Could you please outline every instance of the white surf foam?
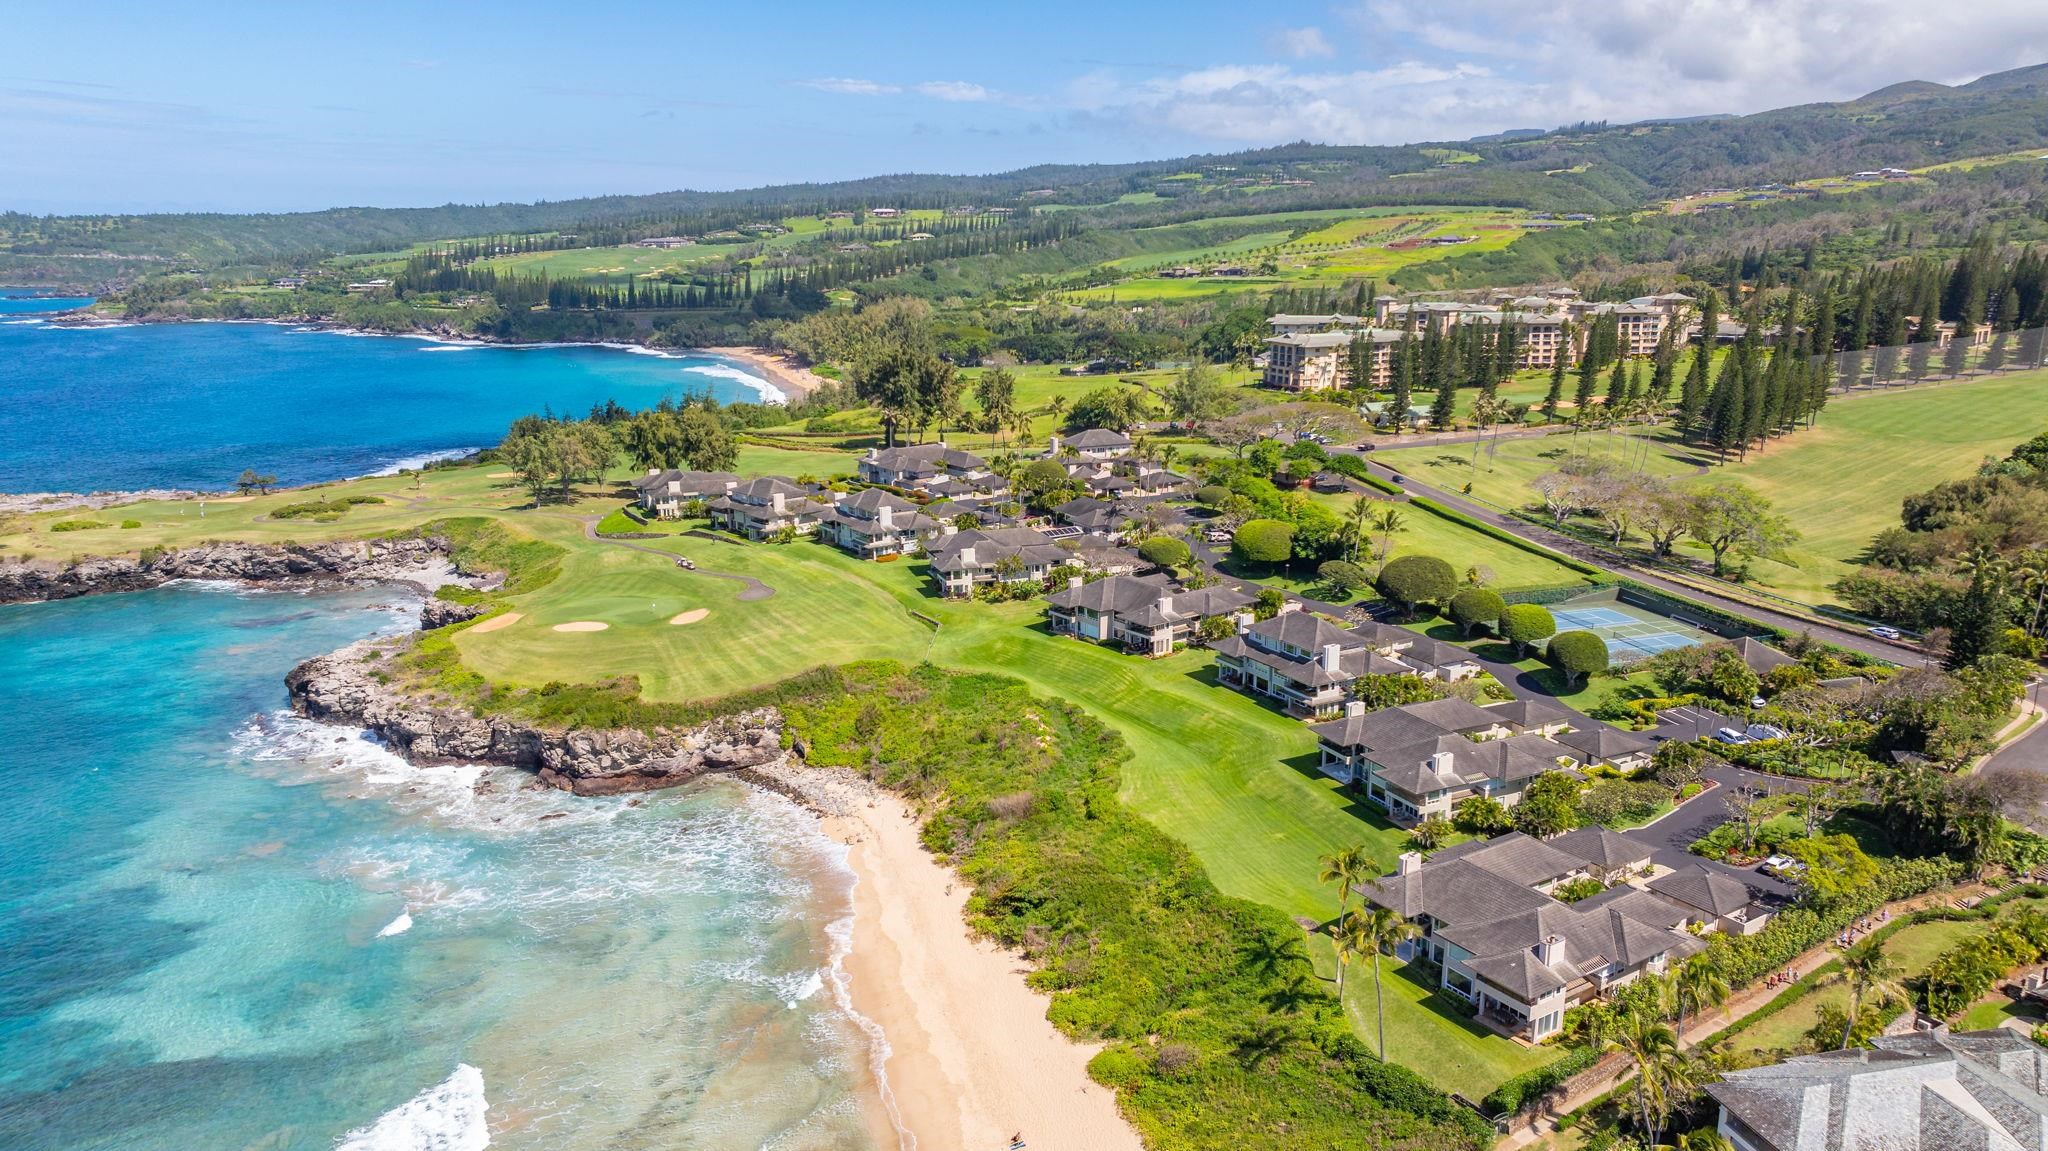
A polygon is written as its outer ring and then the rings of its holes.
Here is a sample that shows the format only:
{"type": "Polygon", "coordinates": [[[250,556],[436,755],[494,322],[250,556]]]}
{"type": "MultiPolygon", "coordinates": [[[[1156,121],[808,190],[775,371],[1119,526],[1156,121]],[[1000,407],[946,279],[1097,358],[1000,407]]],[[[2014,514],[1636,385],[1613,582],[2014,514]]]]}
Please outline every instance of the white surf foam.
{"type": "Polygon", "coordinates": [[[402,471],[419,469],[438,461],[463,458],[482,450],[475,447],[459,447],[439,450],[398,459],[377,470],[366,474],[372,477],[397,476],[402,471]]]}
{"type": "Polygon", "coordinates": [[[800,1002],[811,998],[824,988],[824,973],[820,971],[812,971],[796,987],[792,996],[786,1002],[787,1007],[792,1010],[796,1009],[800,1002]]]}
{"type": "Polygon", "coordinates": [[[481,1151],[491,1143],[485,1115],[488,1107],[482,1073],[474,1066],[462,1063],[446,1081],[424,1091],[406,1103],[381,1116],[371,1125],[350,1131],[336,1141],[336,1151],[481,1151]]]}
{"type": "Polygon", "coordinates": [[[400,935],[410,930],[413,925],[412,917],[408,911],[403,912],[378,932],[377,937],[382,938],[400,935]]]}
{"type": "Polygon", "coordinates": [[[787,404],[788,397],[780,390],[763,378],[738,368],[722,364],[689,365],[685,370],[697,374],[738,381],[756,392],[763,404],[776,405],[787,404]]]}

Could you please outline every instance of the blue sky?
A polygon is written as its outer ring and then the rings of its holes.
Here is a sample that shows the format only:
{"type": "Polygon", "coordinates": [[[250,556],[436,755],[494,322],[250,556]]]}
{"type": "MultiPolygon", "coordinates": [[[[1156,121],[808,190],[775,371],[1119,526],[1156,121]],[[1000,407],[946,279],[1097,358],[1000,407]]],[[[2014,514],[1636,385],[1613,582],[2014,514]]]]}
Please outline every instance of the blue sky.
{"type": "Polygon", "coordinates": [[[2048,2],[1988,0],[1941,6],[1917,0],[1481,0],[1217,3],[1204,0],[1005,4],[580,3],[179,5],[11,0],[0,13],[0,207],[27,211],[260,210],[512,200],[837,179],[895,171],[989,172],[1038,163],[1147,159],[1284,142],[1398,143],[1593,120],[1737,112],[1853,95],[1906,78],[1951,82],[2048,58],[2048,2]]]}

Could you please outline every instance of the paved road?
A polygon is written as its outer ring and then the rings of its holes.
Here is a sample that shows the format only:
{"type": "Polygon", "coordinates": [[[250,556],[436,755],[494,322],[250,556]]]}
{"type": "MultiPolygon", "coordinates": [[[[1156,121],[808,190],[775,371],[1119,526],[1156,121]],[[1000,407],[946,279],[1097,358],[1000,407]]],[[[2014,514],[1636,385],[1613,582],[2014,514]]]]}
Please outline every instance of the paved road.
{"type": "Polygon", "coordinates": [[[1794,633],[1804,631],[1841,647],[1909,666],[1929,662],[1927,654],[1909,645],[1880,640],[1861,631],[1827,625],[1708,593],[1671,580],[1652,569],[1643,568],[1575,538],[1551,531],[1485,506],[1459,494],[1440,489],[1372,459],[1370,453],[1340,448],[1344,452],[1362,457],[1372,475],[1392,481],[1398,474],[1405,491],[1426,497],[1531,542],[1608,569],[1624,572],[1631,578],[1665,592],[1699,602],[1731,614],[1794,633]]]}

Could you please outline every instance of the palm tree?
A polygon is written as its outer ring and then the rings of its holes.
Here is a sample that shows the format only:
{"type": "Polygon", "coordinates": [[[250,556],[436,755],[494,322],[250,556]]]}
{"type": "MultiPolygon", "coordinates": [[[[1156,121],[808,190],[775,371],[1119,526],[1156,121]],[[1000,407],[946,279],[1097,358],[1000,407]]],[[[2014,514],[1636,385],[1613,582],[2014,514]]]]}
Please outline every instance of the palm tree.
{"type": "Polygon", "coordinates": [[[1346,972],[1351,961],[1365,954],[1374,947],[1371,918],[1379,909],[1364,914],[1354,910],[1345,910],[1330,928],[1338,962],[1337,995],[1341,1005],[1343,999],[1346,972]]]}
{"type": "Polygon", "coordinates": [[[1161,467],[1170,471],[1180,455],[1180,450],[1178,446],[1173,444],[1167,444],[1160,449],[1158,456],[1161,467]]]}
{"type": "Polygon", "coordinates": [[[1355,562],[1357,558],[1357,548],[1367,531],[1367,526],[1375,514],[1375,509],[1379,502],[1364,495],[1358,495],[1345,513],[1344,530],[1348,546],[1348,558],[1355,562]]]}
{"type": "Polygon", "coordinates": [[[1867,940],[1840,952],[1841,969],[1829,980],[1842,982],[1848,989],[1849,997],[1841,1049],[1848,1049],[1864,1000],[1883,1001],[1904,994],[1897,965],[1880,947],[1867,940]]]}
{"type": "Polygon", "coordinates": [[[1377,867],[1364,846],[1360,844],[1325,855],[1320,859],[1321,870],[1319,876],[1320,882],[1337,885],[1339,898],[1338,910],[1340,919],[1349,904],[1352,890],[1359,884],[1370,878],[1377,867]]]}
{"type": "Polygon", "coordinates": [[[1044,410],[1057,421],[1068,408],[1068,399],[1062,395],[1054,395],[1046,404],[1044,410]]]}
{"type": "Polygon", "coordinates": [[[1405,514],[1401,509],[1390,502],[1383,502],[1372,518],[1372,527],[1381,534],[1381,545],[1378,558],[1382,565],[1391,551],[1392,536],[1405,529],[1405,514]]]}
{"type": "Polygon", "coordinates": [[[1366,928],[1370,938],[1375,990],[1379,1057],[1382,1063],[1386,1063],[1387,1055],[1384,1028],[1384,1000],[1380,961],[1381,952],[1396,954],[1402,944],[1421,935],[1420,928],[1393,911],[1385,908],[1374,908],[1364,916],[1366,928]]]}
{"type": "Polygon", "coordinates": [[[1619,1015],[1603,1040],[1603,1046],[1610,1051],[1619,1051],[1627,1056],[1635,1071],[1633,1092],[1637,1115],[1646,1145],[1656,1146],[1664,1117],[1670,1112],[1674,1095],[1688,1084],[1689,1078],[1674,1030],[1650,1012],[1631,1010],[1619,1015]]]}
{"type": "Polygon", "coordinates": [[[1677,1034],[1682,1038],[1687,1008],[1701,1010],[1724,1003],[1732,992],[1721,963],[1709,954],[1699,954],[1680,966],[1673,974],[1673,991],[1677,1009],[1677,1034]]]}

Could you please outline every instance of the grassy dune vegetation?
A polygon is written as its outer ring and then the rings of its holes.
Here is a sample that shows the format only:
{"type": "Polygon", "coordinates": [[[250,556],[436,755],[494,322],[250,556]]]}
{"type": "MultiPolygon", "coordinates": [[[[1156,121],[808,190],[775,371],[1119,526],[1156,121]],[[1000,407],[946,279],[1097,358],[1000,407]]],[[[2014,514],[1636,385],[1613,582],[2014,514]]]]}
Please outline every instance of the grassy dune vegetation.
{"type": "Polygon", "coordinates": [[[1902,497],[1971,473],[1986,456],[1999,457],[2048,423],[2048,372],[2028,372],[1970,381],[1936,383],[1833,398],[1815,426],[1750,454],[1748,461],[1719,464],[1711,452],[1680,443],[1668,427],[1631,433],[1592,432],[1502,441],[1480,452],[1476,470],[1470,449],[1383,449],[1374,457],[1435,485],[1456,489],[1469,481],[1475,496],[1506,508],[1532,504],[1531,482],[1573,452],[1588,452],[1671,478],[1737,478],[1756,486],[1805,537],[1780,561],[1758,561],[1750,577],[1764,588],[1811,604],[1833,603],[1830,585],[1853,568],[1855,558],[1879,530],[1896,524],[1902,497]]]}

